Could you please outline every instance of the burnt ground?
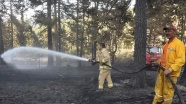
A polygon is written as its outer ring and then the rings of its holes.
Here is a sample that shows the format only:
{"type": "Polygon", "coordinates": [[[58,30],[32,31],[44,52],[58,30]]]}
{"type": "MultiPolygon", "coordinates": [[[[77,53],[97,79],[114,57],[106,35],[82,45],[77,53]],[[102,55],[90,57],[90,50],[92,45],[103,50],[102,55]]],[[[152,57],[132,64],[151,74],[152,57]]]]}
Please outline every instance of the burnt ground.
{"type": "MultiPolygon", "coordinates": [[[[96,92],[97,88],[97,80],[98,72],[97,67],[92,67],[74,68],[70,67],[60,68],[47,68],[43,69],[25,70],[16,70],[10,67],[6,66],[0,66],[0,104],[151,104],[153,98],[153,94],[152,94],[155,81],[157,73],[154,71],[147,71],[146,76],[147,74],[147,85],[145,89],[134,89],[130,87],[130,81],[131,83],[130,76],[132,75],[124,75],[118,72],[112,71],[112,77],[114,84],[114,88],[110,89],[106,88],[101,92],[96,92]]],[[[176,96],[173,104],[179,104],[177,98],[176,100],[176,96]]],[[[129,67],[124,67],[123,69],[129,70],[129,67]]]]}

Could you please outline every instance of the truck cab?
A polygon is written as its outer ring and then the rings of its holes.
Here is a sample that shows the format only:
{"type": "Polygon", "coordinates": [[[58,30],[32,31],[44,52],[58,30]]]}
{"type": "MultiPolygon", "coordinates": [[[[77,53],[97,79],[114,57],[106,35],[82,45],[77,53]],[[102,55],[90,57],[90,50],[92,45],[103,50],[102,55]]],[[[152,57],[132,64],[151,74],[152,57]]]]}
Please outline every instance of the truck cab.
{"type": "Polygon", "coordinates": [[[162,48],[159,46],[147,46],[146,49],[146,65],[152,64],[154,62],[160,59],[162,51],[162,48]]]}

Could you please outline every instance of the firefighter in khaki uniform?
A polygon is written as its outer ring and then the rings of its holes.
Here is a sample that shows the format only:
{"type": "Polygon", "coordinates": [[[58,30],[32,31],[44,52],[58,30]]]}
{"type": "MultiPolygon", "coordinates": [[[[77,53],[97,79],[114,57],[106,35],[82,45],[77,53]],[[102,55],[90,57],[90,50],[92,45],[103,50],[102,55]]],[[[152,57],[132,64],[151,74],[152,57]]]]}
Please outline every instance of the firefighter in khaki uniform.
{"type": "Polygon", "coordinates": [[[110,68],[107,66],[103,65],[103,63],[110,65],[111,65],[109,52],[107,51],[104,43],[99,43],[98,45],[97,60],[98,61],[100,62],[99,70],[100,70],[98,79],[99,81],[98,88],[99,90],[103,90],[103,87],[105,79],[107,80],[108,84],[108,88],[112,88],[113,86],[112,80],[111,77],[111,68],[110,68]]]}
{"type": "Polygon", "coordinates": [[[184,43],[177,38],[176,37],[176,27],[171,25],[172,26],[168,26],[163,29],[165,32],[166,36],[169,40],[166,43],[163,48],[163,54],[159,61],[157,62],[160,64],[166,69],[164,72],[162,70],[158,69],[158,74],[155,87],[155,96],[153,101],[152,104],[172,104],[172,102],[174,94],[174,89],[172,85],[168,79],[166,77],[167,74],[171,74],[170,75],[173,80],[175,84],[176,83],[181,71],[181,69],[185,62],[185,48],[184,43]]]}

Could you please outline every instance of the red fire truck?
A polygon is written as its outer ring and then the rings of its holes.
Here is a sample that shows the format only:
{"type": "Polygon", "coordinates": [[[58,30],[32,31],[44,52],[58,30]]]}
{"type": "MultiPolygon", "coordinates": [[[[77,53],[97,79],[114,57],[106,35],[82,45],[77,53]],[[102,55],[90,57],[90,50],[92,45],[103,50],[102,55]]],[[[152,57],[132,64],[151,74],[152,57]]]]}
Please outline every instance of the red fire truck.
{"type": "Polygon", "coordinates": [[[148,65],[156,61],[161,57],[162,49],[160,46],[147,46],[146,49],[146,65],[148,65]]]}

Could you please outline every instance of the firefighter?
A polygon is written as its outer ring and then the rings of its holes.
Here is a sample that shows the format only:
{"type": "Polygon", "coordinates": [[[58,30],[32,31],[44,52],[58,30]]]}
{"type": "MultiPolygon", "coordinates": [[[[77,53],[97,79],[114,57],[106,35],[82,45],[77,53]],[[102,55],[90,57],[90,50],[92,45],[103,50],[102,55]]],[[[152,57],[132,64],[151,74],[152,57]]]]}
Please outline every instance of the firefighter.
{"type": "Polygon", "coordinates": [[[163,53],[161,57],[158,61],[157,63],[164,67],[166,70],[163,72],[162,70],[158,69],[158,74],[155,87],[155,95],[152,104],[172,104],[172,102],[174,94],[174,89],[172,85],[168,79],[166,77],[167,74],[171,74],[170,75],[174,82],[175,84],[177,81],[177,79],[180,75],[181,69],[185,62],[185,50],[184,43],[177,38],[176,36],[176,32],[177,30],[175,26],[171,25],[166,27],[162,29],[165,31],[166,36],[168,39],[168,40],[163,47],[163,53]]]}
{"type": "Polygon", "coordinates": [[[100,64],[99,66],[99,70],[98,85],[98,89],[97,91],[103,90],[104,81],[106,80],[108,83],[108,88],[112,88],[113,87],[113,83],[111,77],[111,68],[110,68],[107,66],[103,65],[104,63],[110,66],[111,66],[111,64],[109,52],[108,52],[104,43],[99,43],[98,46],[98,50],[97,54],[96,58],[97,56],[97,60],[100,64]]]}

